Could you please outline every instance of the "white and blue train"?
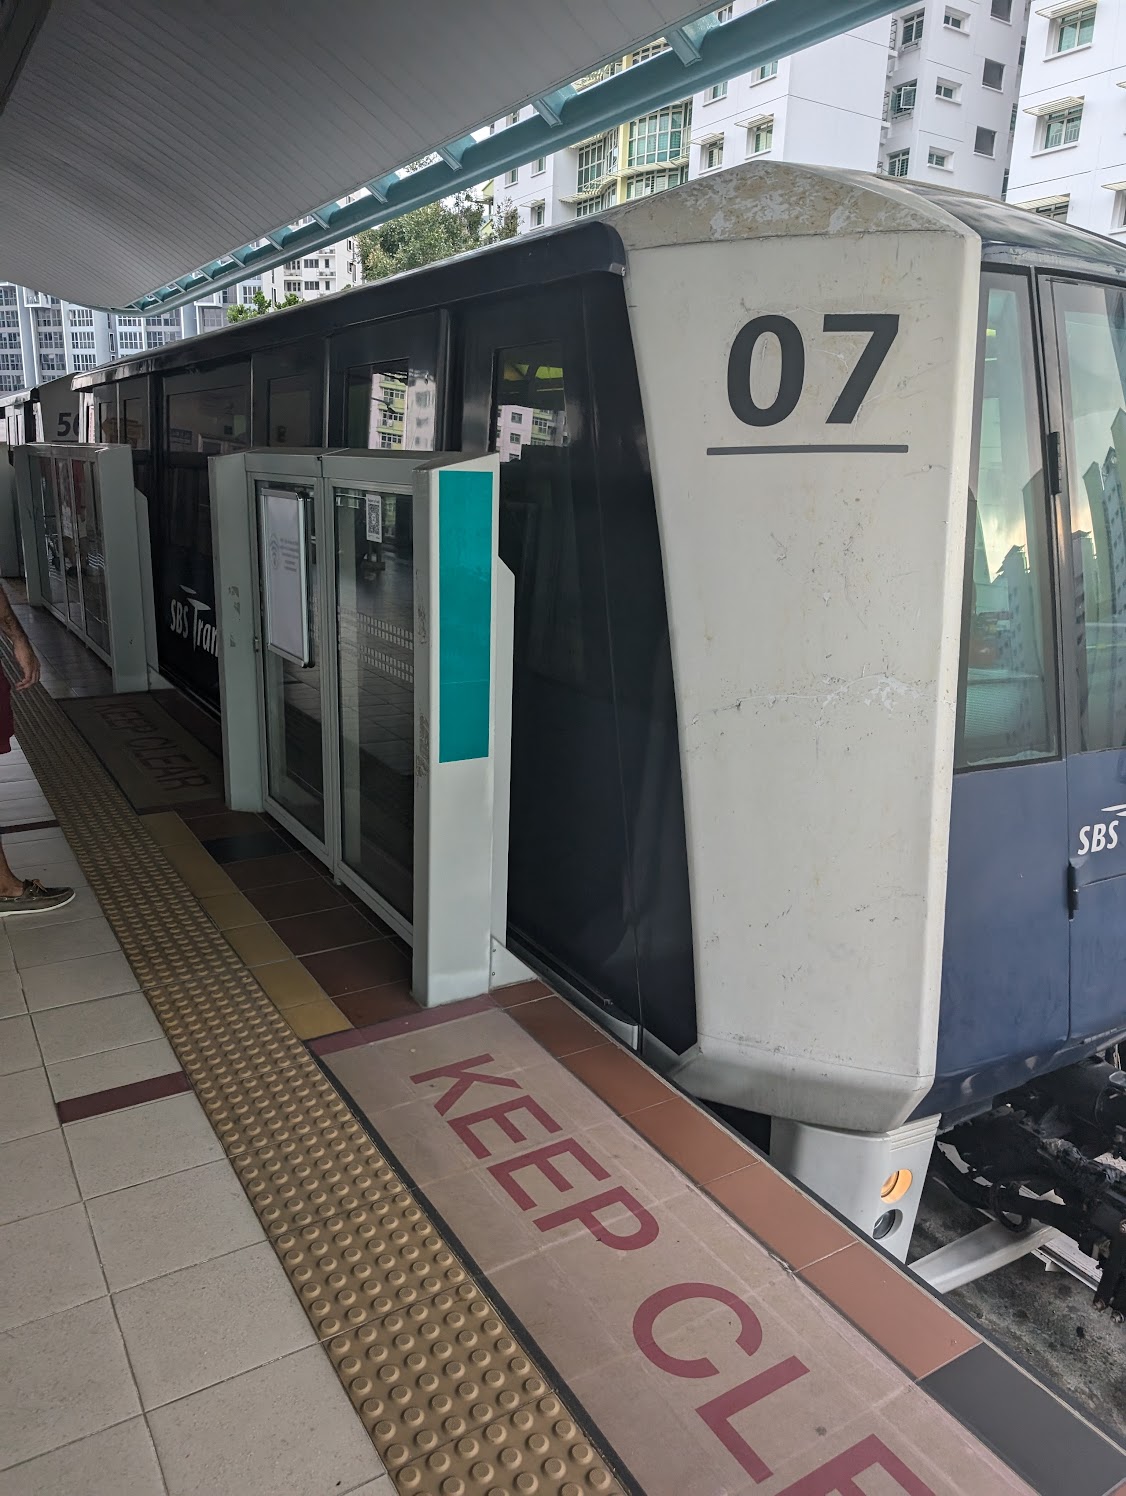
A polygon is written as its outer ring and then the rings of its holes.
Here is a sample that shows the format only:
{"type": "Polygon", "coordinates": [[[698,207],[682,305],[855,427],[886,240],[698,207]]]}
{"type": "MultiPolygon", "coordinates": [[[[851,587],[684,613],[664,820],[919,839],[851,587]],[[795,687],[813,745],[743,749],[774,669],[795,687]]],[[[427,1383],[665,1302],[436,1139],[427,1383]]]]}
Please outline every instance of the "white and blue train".
{"type": "Polygon", "coordinates": [[[1050,1222],[1104,1258],[1103,1300],[1126,1309],[1125,1194],[1097,1157],[1124,1145],[1126,1083],[1107,1058],[1126,1031],[1126,252],[1116,243],[980,198],[841,171],[760,162],[428,269],[133,357],[35,392],[42,437],[129,440],[149,504],[162,671],[205,702],[218,703],[214,655],[171,627],[176,600],[190,587],[196,610],[214,605],[205,454],[253,445],[501,450],[501,553],[516,577],[509,943],[696,1097],[770,1122],[770,1154],[902,1257],[935,1143],[951,1187],[1007,1224],[1050,1222]]]}

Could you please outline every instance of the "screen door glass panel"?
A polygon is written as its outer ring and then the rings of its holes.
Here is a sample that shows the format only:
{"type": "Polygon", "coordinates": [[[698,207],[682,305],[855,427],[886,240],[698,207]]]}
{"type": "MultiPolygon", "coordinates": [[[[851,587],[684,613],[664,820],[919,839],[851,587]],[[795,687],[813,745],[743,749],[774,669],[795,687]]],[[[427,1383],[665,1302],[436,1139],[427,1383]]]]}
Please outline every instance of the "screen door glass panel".
{"type": "Polygon", "coordinates": [[[406,918],[412,919],[414,788],[413,546],[411,494],[336,485],[333,489],[336,541],[341,777],[341,844],[343,861],[406,918]]]}
{"type": "MultiPolygon", "coordinates": [[[[310,663],[302,667],[265,646],[268,635],[264,594],[260,597],[266,728],[267,787],[269,796],[321,841],[325,840],[325,820],[322,733],[323,716],[320,665],[320,642],[317,635],[317,604],[319,583],[313,490],[292,484],[256,482],[257,527],[261,537],[265,491],[291,493],[304,501],[306,599],[310,663]]],[[[270,560],[259,549],[259,573],[261,578],[270,560]]]]}
{"type": "Polygon", "coordinates": [[[104,651],[109,652],[108,607],[106,593],[103,530],[99,496],[94,482],[93,465],[85,461],[75,461],[71,464],[78,522],[78,556],[80,568],[85,631],[92,642],[104,651]]]}
{"type": "Polygon", "coordinates": [[[44,537],[44,547],[47,570],[46,582],[50,605],[59,612],[66,612],[65,571],[56,491],[55,460],[45,456],[39,456],[33,469],[35,480],[33,490],[37,521],[44,537]]]}

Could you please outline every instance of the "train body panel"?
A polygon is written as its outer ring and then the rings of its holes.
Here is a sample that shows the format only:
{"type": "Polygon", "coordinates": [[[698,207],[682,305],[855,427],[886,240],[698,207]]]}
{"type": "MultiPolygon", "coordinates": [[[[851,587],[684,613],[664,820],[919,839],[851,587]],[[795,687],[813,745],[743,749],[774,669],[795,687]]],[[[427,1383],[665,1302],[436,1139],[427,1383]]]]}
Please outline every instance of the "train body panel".
{"type": "Polygon", "coordinates": [[[957,679],[980,246],[975,234],[893,186],[805,168],[764,167],[741,185],[720,175],[612,217],[627,246],[629,292],[661,528],[680,724],[696,960],[698,1044],[672,1072],[690,1090],[734,1106],[864,1132],[902,1124],[932,1085],[935,1063],[957,679]],[[862,398],[845,393],[865,357],[862,398]]]}

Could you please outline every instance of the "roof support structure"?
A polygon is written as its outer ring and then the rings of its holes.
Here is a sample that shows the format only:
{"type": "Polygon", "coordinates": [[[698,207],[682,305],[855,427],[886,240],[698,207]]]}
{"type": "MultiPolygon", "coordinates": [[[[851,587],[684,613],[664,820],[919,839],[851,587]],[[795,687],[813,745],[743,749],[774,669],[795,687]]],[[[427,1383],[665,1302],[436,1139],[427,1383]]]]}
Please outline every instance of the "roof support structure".
{"type": "Polygon", "coordinates": [[[533,115],[478,141],[471,134],[437,145],[435,161],[406,175],[388,174],[366,184],[366,194],[351,202],[327,205],[310,214],[312,221],[297,228],[279,228],[254,245],[248,245],[117,310],[145,314],[177,308],[204,294],[229,286],[465,188],[618,125],[622,120],[658,109],[765,62],[784,57],[891,12],[898,0],[776,0],[721,24],[709,14],[668,30],[669,49],[581,90],[567,85],[532,101],[533,115]]]}

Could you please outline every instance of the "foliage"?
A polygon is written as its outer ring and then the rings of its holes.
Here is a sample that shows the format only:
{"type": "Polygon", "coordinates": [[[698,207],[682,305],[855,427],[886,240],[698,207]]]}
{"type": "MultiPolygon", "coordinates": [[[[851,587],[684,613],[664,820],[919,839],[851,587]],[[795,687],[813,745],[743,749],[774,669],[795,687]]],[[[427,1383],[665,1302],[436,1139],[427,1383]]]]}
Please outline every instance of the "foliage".
{"type": "Polygon", "coordinates": [[[256,289],[252,303],[229,306],[227,310],[227,321],[234,322],[245,320],[265,314],[279,308],[286,308],[303,303],[303,298],[295,293],[288,293],[280,303],[267,297],[261,289],[256,289]]]}
{"type": "Polygon", "coordinates": [[[515,236],[519,230],[518,210],[509,203],[500,204],[490,216],[487,202],[466,192],[448,200],[431,203],[359,234],[358,239],[365,281],[373,281],[515,236]]]}

